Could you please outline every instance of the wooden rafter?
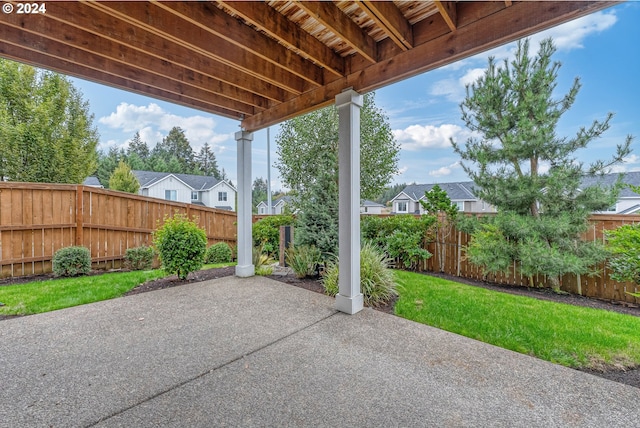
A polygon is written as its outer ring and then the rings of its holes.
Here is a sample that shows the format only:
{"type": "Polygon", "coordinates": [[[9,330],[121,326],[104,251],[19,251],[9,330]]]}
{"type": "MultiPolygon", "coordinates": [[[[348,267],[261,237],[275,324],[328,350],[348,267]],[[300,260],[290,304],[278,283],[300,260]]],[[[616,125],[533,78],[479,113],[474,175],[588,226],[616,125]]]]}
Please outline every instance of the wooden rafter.
{"type": "Polygon", "coordinates": [[[455,31],[457,27],[457,12],[456,3],[453,1],[442,1],[436,0],[435,2],[442,17],[451,31],[455,31]]]}
{"type": "Polygon", "coordinates": [[[329,71],[338,76],[343,76],[345,68],[345,60],[318,40],[287,19],[264,2],[234,1],[218,1],[221,5],[282,44],[292,50],[301,52],[306,57],[324,67],[329,71]]]}
{"type": "Polygon", "coordinates": [[[412,27],[394,3],[366,0],[356,0],[356,2],[362,9],[368,15],[381,27],[391,40],[403,50],[410,50],[413,46],[413,36],[412,27]]]}
{"type": "Polygon", "coordinates": [[[377,62],[377,55],[376,42],[368,34],[364,33],[360,27],[350,19],[336,6],[330,2],[303,1],[297,4],[314,19],[338,36],[345,42],[371,62],[377,62]]]}
{"type": "Polygon", "coordinates": [[[615,3],[606,1],[584,1],[498,2],[476,1],[454,2],[426,0],[419,1],[333,0],[303,2],[292,0],[269,0],[262,2],[237,2],[233,0],[217,0],[212,2],[104,1],[48,1],[46,15],[3,14],[0,24],[0,56],[232,118],[241,119],[244,130],[253,131],[335,102],[335,96],[348,87],[364,93],[598,10],[615,3]]]}

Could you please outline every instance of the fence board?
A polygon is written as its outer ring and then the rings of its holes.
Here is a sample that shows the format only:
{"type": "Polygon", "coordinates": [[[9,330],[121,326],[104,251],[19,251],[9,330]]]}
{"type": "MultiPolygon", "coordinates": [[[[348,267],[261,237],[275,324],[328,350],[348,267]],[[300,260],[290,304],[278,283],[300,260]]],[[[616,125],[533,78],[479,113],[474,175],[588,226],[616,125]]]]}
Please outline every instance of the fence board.
{"type": "Polygon", "coordinates": [[[209,244],[223,241],[235,246],[236,240],[236,213],[227,211],[152,198],[78,185],[63,185],[32,183],[16,183],[0,182],[0,277],[19,276],[51,272],[51,261],[55,252],[61,248],[78,244],[89,248],[94,268],[112,269],[120,267],[126,249],[151,244],[153,231],[160,225],[166,216],[181,213],[199,217],[198,224],[206,230],[209,244]]]}

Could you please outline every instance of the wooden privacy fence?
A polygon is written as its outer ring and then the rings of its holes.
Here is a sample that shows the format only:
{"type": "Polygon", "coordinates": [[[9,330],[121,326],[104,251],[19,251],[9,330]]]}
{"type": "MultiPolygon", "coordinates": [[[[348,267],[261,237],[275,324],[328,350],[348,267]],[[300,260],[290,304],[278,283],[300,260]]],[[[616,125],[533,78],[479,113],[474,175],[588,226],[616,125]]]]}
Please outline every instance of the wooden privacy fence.
{"type": "MultiPolygon", "coordinates": [[[[468,234],[458,231],[454,228],[444,240],[443,255],[437,250],[435,242],[430,243],[426,249],[432,253],[432,257],[422,263],[419,269],[423,271],[440,272],[440,258],[444,256],[444,273],[455,276],[480,280],[485,279],[492,282],[503,284],[523,286],[529,286],[529,278],[519,274],[517,265],[512,266],[508,274],[489,275],[485,278],[482,269],[472,264],[465,258],[464,247],[469,244],[470,238],[468,234]]],[[[598,275],[594,276],[582,275],[565,275],[561,280],[561,289],[570,293],[602,299],[633,303],[640,303],[639,299],[627,293],[640,293],[640,288],[632,283],[621,283],[611,279],[609,270],[605,264],[598,267],[598,275]]],[[[640,223],[640,215],[618,215],[598,214],[591,216],[589,230],[584,234],[583,239],[604,242],[604,231],[614,229],[622,225],[640,223]]],[[[534,280],[534,286],[547,283],[546,278],[537,276],[534,280]]]]}
{"type": "Polygon", "coordinates": [[[236,213],[192,204],[180,203],[80,185],[70,185],[0,182],[0,277],[21,276],[51,272],[51,262],[54,253],[61,248],[74,245],[83,245],[90,250],[94,268],[102,269],[119,268],[127,249],[151,244],[153,232],[166,216],[180,213],[196,220],[197,224],[206,231],[209,245],[220,242],[236,245],[236,213]]]}

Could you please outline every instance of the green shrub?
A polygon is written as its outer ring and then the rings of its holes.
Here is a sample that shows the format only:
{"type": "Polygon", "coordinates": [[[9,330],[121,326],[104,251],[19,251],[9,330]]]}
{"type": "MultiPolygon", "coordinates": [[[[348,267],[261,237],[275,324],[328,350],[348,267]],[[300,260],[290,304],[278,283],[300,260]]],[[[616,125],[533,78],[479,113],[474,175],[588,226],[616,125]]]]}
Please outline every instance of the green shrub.
{"type": "Polygon", "coordinates": [[[223,263],[227,263],[231,262],[233,257],[233,253],[231,248],[228,244],[223,242],[219,242],[209,247],[206,252],[204,262],[208,264],[223,263]]]}
{"type": "Polygon", "coordinates": [[[262,251],[270,255],[276,254],[279,250],[280,226],[289,225],[293,225],[295,221],[294,217],[289,214],[284,214],[280,215],[276,215],[268,216],[260,220],[253,224],[252,234],[254,245],[262,247],[262,251]]]}
{"type": "Polygon", "coordinates": [[[618,281],[630,281],[640,286],[640,224],[628,224],[606,232],[607,242],[607,248],[611,254],[608,264],[612,271],[611,278],[618,281]]]}
{"type": "Polygon", "coordinates": [[[196,223],[188,219],[182,214],[177,214],[172,217],[166,217],[163,225],[154,232],[154,244],[158,251],[160,260],[165,271],[169,274],[177,274],[180,279],[186,279],[189,273],[197,270],[202,267],[206,250],[207,240],[206,234],[204,230],[198,227],[196,223]]]}
{"type": "Polygon", "coordinates": [[[318,272],[318,266],[322,261],[322,256],[319,250],[314,246],[309,246],[303,245],[301,246],[289,247],[285,253],[286,264],[291,267],[297,277],[300,278],[316,276],[318,272]]]}
{"type": "MultiPolygon", "coordinates": [[[[361,290],[364,300],[364,304],[368,306],[378,306],[387,302],[397,295],[395,276],[389,266],[389,259],[375,246],[368,242],[363,245],[360,253],[361,261],[360,272],[361,290]]],[[[339,274],[338,263],[334,261],[329,266],[323,277],[322,281],[326,294],[334,296],[338,293],[339,289],[338,282],[339,274]]]]}
{"type": "Polygon", "coordinates": [[[81,246],[72,246],[70,247],[63,248],[55,252],[52,262],[52,268],[55,275],[56,276],[70,277],[89,274],[91,270],[91,256],[88,248],[81,246]]]}
{"type": "Polygon", "coordinates": [[[406,269],[415,269],[419,262],[428,258],[432,255],[425,248],[428,242],[434,239],[434,231],[437,226],[437,217],[430,215],[417,216],[406,214],[387,217],[367,216],[361,221],[361,233],[363,240],[371,242],[392,259],[397,259],[406,269]]]}
{"type": "Polygon", "coordinates": [[[125,267],[131,270],[148,270],[152,268],[155,251],[153,248],[154,247],[144,246],[134,248],[130,248],[126,250],[124,259],[125,261],[125,267]]]}

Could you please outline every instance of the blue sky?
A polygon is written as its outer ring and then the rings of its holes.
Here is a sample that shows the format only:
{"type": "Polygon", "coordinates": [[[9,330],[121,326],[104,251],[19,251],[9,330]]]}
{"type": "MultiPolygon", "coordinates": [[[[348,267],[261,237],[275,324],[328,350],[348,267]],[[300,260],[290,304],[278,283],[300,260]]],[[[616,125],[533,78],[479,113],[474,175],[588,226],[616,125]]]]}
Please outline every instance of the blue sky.
{"type": "MultiPolygon", "coordinates": [[[[558,49],[553,59],[562,63],[557,86],[558,96],[564,95],[576,76],[581,78],[582,88],[573,107],[560,121],[557,132],[561,136],[573,136],[581,126],[588,126],[596,119],[603,119],[609,111],[615,114],[608,132],[578,154],[578,160],[587,163],[597,159],[608,159],[628,134],[635,135],[634,152],[618,170],[640,171],[640,25],[640,2],[628,2],[551,29],[531,37],[531,51],[536,53],[539,41],[546,37],[552,37],[558,49]]],[[[469,133],[460,119],[459,105],[465,94],[465,86],[481,75],[489,56],[502,60],[512,57],[515,47],[512,43],[376,91],[376,103],[388,116],[391,127],[401,148],[398,173],[392,183],[432,183],[468,180],[449,142],[450,137],[460,142],[465,141],[469,133]]],[[[236,183],[236,149],[233,135],[239,128],[239,122],[77,79],[71,79],[89,102],[100,136],[100,149],[107,151],[111,146],[124,147],[137,131],[151,148],[174,126],[182,127],[196,152],[206,142],[213,146],[220,167],[224,168],[231,180],[236,183]]],[[[254,177],[267,177],[267,131],[263,130],[254,134],[252,172],[254,177]]],[[[277,126],[271,128],[271,162],[276,160],[277,126]]],[[[272,190],[284,188],[279,178],[277,168],[271,167],[272,190]]]]}

